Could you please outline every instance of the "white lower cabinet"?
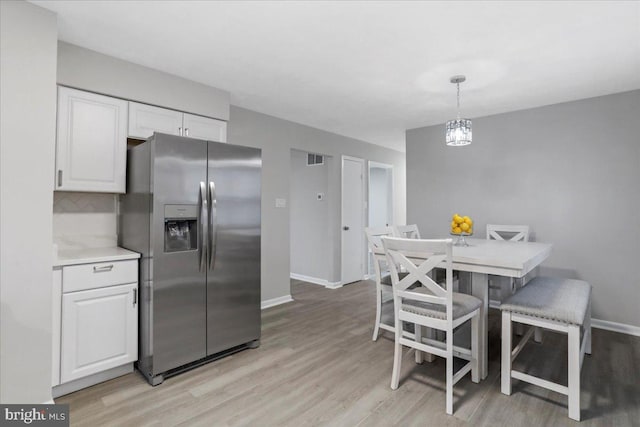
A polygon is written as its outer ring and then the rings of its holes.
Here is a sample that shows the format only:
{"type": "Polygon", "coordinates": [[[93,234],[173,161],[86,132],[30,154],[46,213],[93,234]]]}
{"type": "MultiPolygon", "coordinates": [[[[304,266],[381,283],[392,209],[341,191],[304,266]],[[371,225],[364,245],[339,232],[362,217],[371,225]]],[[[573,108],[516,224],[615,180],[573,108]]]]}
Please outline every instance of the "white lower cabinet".
{"type": "Polygon", "coordinates": [[[63,383],[87,376],[137,360],[137,283],[67,293],[62,296],[61,383],[63,383]]]}

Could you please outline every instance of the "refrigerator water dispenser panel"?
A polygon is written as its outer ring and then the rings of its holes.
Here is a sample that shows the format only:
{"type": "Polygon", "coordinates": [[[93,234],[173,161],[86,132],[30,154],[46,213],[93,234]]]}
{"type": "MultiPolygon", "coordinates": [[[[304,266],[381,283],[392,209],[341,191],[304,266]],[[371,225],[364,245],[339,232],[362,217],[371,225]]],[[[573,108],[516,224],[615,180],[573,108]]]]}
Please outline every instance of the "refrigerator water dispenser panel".
{"type": "Polygon", "coordinates": [[[198,233],[197,222],[197,217],[198,205],[165,205],[164,210],[164,248],[165,252],[179,252],[197,250],[198,233]]]}

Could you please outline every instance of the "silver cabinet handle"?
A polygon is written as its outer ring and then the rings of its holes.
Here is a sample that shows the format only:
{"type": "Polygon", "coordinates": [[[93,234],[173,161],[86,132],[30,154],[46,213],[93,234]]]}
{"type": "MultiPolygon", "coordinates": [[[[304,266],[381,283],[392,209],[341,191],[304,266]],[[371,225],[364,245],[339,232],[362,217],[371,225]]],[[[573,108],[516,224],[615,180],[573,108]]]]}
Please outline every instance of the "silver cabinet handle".
{"type": "Polygon", "coordinates": [[[57,173],[57,183],[58,187],[61,187],[62,185],[63,172],[62,170],[58,170],[57,173]]]}
{"type": "Polygon", "coordinates": [[[185,128],[185,136],[189,136],[189,128],[185,128]]]}
{"type": "Polygon", "coordinates": [[[95,266],[93,268],[93,272],[96,273],[104,272],[108,272],[112,270],[114,266],[113,264],[104,266],[99,267],[95,266]]]}
{"type": "Polygon", "coordinates": [[[137,289],[133,289],[133,306],[135,307],[137,303],[137,289]]]}
{"type": "Polygon", "coordinates": [[[216,193],[215,184],[212,180],[209,183],[209,198],[210,202],[209,219],[209,269],[213,270],[215,266],[216,245],[217,217],[217,197],[216,193]]]}
{"type": "Polygon", "coordinates": [[[208,220],[208,207],[206,191],[205,182],[201,181],[200,184],[199,200],[198,222],[200,225],[200,229],[198,235],[198,259],[199,271],[202,271],[203,265],[206,270],[206,259],[207,247],[205,238],[208,228],[207,224],[208,220]]]}

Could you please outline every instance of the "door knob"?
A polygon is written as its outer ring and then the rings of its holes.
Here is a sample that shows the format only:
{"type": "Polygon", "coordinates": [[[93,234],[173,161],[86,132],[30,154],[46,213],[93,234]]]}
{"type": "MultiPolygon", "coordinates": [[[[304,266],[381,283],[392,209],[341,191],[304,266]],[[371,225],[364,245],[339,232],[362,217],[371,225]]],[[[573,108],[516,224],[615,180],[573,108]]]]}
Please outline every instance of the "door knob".
{"type": "Polygon", "coordinates": [[[349,229],[349,227],[348,226],[344,226],[343,229],[343,230],[348,231],[349,229]]]}

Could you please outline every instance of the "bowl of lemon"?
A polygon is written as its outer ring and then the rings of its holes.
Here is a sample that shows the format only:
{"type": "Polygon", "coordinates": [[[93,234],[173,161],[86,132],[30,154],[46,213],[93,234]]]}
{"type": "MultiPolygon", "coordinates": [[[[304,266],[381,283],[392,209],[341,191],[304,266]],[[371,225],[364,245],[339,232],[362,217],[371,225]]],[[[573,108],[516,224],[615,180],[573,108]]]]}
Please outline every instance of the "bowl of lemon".
{"type": "Polygon", "coordinates": [[[458,238],[454,244],[454,246],[469,246],[465,239],[466,236],[471,236],[473,233],[473,220],[468,216],[461,216],[457,213],[453,215],[451,223],[451,228],[450,232],[452,236],[457,236],[458,238]]]}

